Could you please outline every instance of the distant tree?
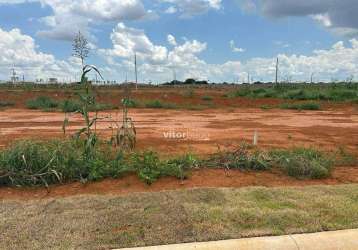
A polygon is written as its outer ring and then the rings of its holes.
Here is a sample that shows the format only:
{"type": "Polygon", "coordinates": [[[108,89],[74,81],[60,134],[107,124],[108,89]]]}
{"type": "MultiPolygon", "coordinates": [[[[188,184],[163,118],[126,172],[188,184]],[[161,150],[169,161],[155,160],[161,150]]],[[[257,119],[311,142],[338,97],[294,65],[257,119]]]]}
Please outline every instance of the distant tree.
{"type": "Polygon", "coordinates": [[[88,41],[84,35],[79,31],[75,38],[74,39],[72,47],[73,47],[73,56],[80,59],[81,60],[82,68],[83,69],[84,67],[86,58],[88,58],[90,51],[89,45],[88,41]]]}
{"type": "Polygon", "coordinates": [[[196,80],[191,78],[187,79],[186,79],[184,83],[185,84],[196,84],[196,80]]]}

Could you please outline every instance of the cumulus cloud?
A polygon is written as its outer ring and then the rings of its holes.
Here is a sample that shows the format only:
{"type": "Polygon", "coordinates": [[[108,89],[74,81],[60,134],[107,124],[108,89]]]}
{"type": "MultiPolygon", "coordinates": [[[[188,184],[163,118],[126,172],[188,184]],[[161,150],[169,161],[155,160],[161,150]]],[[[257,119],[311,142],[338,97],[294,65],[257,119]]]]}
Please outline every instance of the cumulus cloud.
{"type": "Polygon", "coordinates": [[[127,27],[124,23],[119,23],[116,27],[111,34],[111,40],[114,48],[105,50],[103,49],[98,52],[107,56],[111,56],[125,58],[129,58],[133,57],[136,52],[140,59],[148,61],[153,64],[160,64],[167,59],[167,48],[163,46],[158,46],[154,45],[146,35],[143,30],[127,27]]]}
{"type": "MultiPolygon", "coordinates": [[[[144,31],[127,27],[120,23],[112,34],[113,48],[102,50],[106,56],[110,57],[109,63],[123,68],[124,70],[131,71],[133,67],[133,54],[135,50],[140,56],[140,61],[139,59],[141,79],[154,79],[160,81],[168,81],[172,80],[172,72],[174,68],[179,79],[192,78],[209,80],[214,81],[232,81],[237,78],[241,81],[246,81],[248,73],[256,80],[273,81],[275,74],[275,69],[276,57],[268,58],[255,57],[244,61],[229,61],[221,64],[209,63],[199,57],[207,48],[207,43],[194,40],[185,40],[180,44],[173,35],[168,35],[167,39],[172,48],[169,49],[161,45],[154,45],[144,31]]],[[[324,50],[314,50],[311,55],[279,54],[280,68],[279,76],[281,80],[289,78],[293,80],[302,81],[308,81],[310,77],[311,73],[315,73],[316,80],[328,81],[332,78],[344,79],[349,76],[358,74],[358,40],[352,39],[348,47],[342,42],[335,43],[331,48],[324,50]]]]}
{"type": "Polygon", "coordinates": [[[0,57],[0,74],[2,79],[8,79],[10,70],[14,66],[20,74],[25,74],[27,79],[29,78],[34,79],[42,77],[67,77],[75,73],[74,69],[77,63],[73,60],[71,62],[67,61],[56,60],[53,55],[40,52],[33,38],[27,35],[25,35],[18,29],[13,29],[9,31],[6,31],[0,28],[0,48],[1,52],[0,57]]]}
{"type": "Polygon", "coordinates": [[[100,22],[115,22],[127,20],[149,20],[158,18],[158,15],[152,10],[146,10],[141,0],[70,0],[0,0],[0,4],[15,4],[31,2],[39,2],[44,6],[48,6],[53,10],[53,15],[41,18],[39,20],[49,28],[38,32],[38,35],[44,37],[61,40],[72,40],[75,34],[80,30],[84,33],[90,36],[89,27],[92,24],[97,24],[100,22]]]}
{"type": "MultiPolygon", "coordinates": [[[[122,21],[126,20],[153,19],[157,18],[157,14],[151,10],[146,10],[141,0],[75,0],[30,0],[34,2],[37,1],[45,6],[49,6],[53,11],[53,15],[39,19],[49,28],[38,32],[39,36],[55,39],[64,40],[72,40],[75,34],[80,30],[88,36],[90,37],[89,28],[90,25],[100,22],[122,21]]],[[[6,1],[4,2],[14,4],[14,2],[6,1]]]]}

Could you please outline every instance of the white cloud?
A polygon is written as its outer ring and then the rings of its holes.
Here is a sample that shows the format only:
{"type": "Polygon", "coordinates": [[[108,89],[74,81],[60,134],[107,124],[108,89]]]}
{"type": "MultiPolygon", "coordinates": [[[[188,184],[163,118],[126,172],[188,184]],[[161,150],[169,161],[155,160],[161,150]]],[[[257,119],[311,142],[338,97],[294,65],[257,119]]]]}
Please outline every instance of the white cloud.
{"type": "Polygon", "coordinates": [[[186,18],[190,18],[196,15],[200,15],[205,13],[209,11],[210,10],[220,10],[222,7],[222,0],[158,0],[159,2],[168,3],[174,4],[177,7],[170,7],[172,11],[175,8],[176,11],[171,13],[176,13],[178,10],[181,14],[180,17],[186,18]]]}
{"type": "Polygon", "coordinates": [[[168,14],[173,14],[177,12],[178,10],[173,6],[171,6],[165,10],[165,13],[168,14]]]}
{"type": "Polygon", "coordinates": [[[75,73],[76,63],[75,61],[68,62],[66,61],[56,60],[53,55],[40,52],[33,38],[27,35],[25,35],[18,29],[13,29],[9,31],[6,31],[0,28],[0,48],[1,52],[0,57],[0,75],[2,79],[9,79],[10,69],[14,66],[20,75],[25,75],[26,79],[34,79],[42,77],[66,77],[75,73]]]}
{"type": "Polygon", "coordinates": [[[72,40],[75,34],[80,30],[90,38],[89,26],[93,24],[98,24],[98,22],[118,21],[129,20],[135,20],[144,19],[149,20],[158,18],[157,14],[151,10],[146,10],[141,0],[75,0],[36,0],[45,6],[49,6],[53,11],[53,15],[39,19],[50,28],[48,29],[39,31],[38,35],[52,39],[67,40],[72,40]]]}
{"type": "Polygon", "coordinates": [[[328,14],[329,13],[324,13],[326,14],[320,14],[312,15],[312,18],[317,21],[324,25],[326,27],[331,27],[332,25],[331,19],[330,18],[328,14]]]}
{"type": "MultiPolygon", "coordinates": [[[[118,64],[126,71],[131,71],[133,67],[133,61],[131,57],[135,47],[142,54],[139,61],[140,69],[140,77],[142,80],[147,79],[156,80],[160,82],[172,80],[173,75],[171,70],[175,69],[178,79],[192,78],[201,79],[205,79],[213,81],[233,81],[233,79],[238,79],[246,82],[248,73],[256,80],[273,81],[275,74],[275,68],[276,56],[269,58],[252,58],[246,61],[229,61],[222,64],[209,63],[199,57],[207,48],[207,43],[194,40],[186,40],[180,45],[172,34],[166,38],[169,41],[173,41],[169,44],[174,47],[171,50],[163,46],[153,44],[143,30],[138,30],[120,25],[120,30],[116,29],[113,34],[117,39],[113,39],[113,49],[105,50],[110,55],[112,63],[119,60],[118,64]],[[161,60],[152,60],[157,57],[161,60]],[[126,33],[135,34],[130,36],[126,33]]],[[[313,51],[312,55],[296,55],[282,54],[278,55],[280,62],[280,70],[279,75],[280,79],[292,78],[294,80],[308,81],[310,77],[311,73],[315,72],[316,80],[329,81],[332,77],[336,78],[343,79],[350,75],[358,75],[358,40],[352,39],[349,46],[345,46],[343,42],[336,43],[330,49],[313,51]]]]}
{"type": "Polygon", "coordinates": [[[167,37],[167,40],[170,45],[175,46],[177,45],[176,39],[173,35],[169,34],[167,37]]]}
{"type": "Polygon", "coordinates": [[[132,58],[136,52],[140,60],[145,60],[149,61],[153,64],[162,64],[166,60],[167,56],[167,48],[163,46],[157,46],[152,43],[146,35],[143,30],[127,27],[123,23],[119,23],[113,31],[111,35],[111,39],[113,44],[113,48],[106,50],[100,50],[100,53],[105,55],[110,56],[125,58],[132,58]]]}
{"type": "Polygon", "coordinates": [[[245,52],[245,49],[237,47],[236,46],[234,40],[231,40],[229,43],[230,47],[233,53],[234,52],[238,53],[245,52]]]}

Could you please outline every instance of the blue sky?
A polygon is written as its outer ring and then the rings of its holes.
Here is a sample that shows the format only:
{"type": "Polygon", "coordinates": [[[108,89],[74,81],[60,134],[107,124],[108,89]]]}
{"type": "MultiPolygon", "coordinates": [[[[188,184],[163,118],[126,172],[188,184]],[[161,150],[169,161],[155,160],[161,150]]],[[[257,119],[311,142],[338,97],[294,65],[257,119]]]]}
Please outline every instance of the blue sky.
{"type": "Polygon", "coordinates": [[[15,67],[19,75],[24,75],[28,79],[55,77],[66,80],[77,77],[79,70],[78,60],[71,57],[71,41],[79,29],[87,36],[91,44],[92,50],[88,63],[99,65],[107,79],[122,81],[125,75],[133,76],[133,54],[137,52],[140,65],[140,80],[144,82],[159,82],[172,80],[173,68],[177,73],[178,78],[182,80],[189,77],[214,81],[242,82],[250,74],[254,80],[264,80],[269,81],[273,79],[273,65],[276,57],[280,57],[280,80],[307,80],[313,72],[318,80],[343,79],[358,74],[358,43],[356,39],[358,32],[358,17],[351,15],[352,10],[358,9],[353,0],[344,0],[340,1],[328,0],[295,1],[291,0],[209,0],[124,0],[120,1],[110,0],[0,0],[0,32],[4,40],[0,45],[4,53],[0,57],[0,79],[9,79],[10,68],[15,67]]]}

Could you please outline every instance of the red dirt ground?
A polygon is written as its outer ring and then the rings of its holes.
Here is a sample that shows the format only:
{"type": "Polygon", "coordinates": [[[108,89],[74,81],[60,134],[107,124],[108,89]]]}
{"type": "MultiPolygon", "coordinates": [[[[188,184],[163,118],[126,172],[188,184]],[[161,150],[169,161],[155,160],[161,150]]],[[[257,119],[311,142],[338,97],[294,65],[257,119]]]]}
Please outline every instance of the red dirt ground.
{"type": "MultiPolygon", "coordinates": [[[[190,151],[197,154],[209,154],[217,151],[219,147],[223,148],[232,145],[237,145],[244,140],[251,141],[256,130],[259,140],[259,146],[265,148],[303,146],[312,146],[329,150],[336,150],[340,145],[352,152],[357,152],[358,146],[358,113],[348,109],[321,111],[296,111],[275,109],[269,110],[263,110],[255,108],[232,108],[230,109],[215,109],[199,111],[178,110],[138,109],[130,110],[130,115],[134,120],[137,129],[138,149],[145,149],[151,148],[164,154],[181,154],[185,151],[190,151]],[[173,134],[173,132],[186,135],[184,139],[170,137],[166,137],[167,133],[173,134]]],[[[63,137],[62,126],[64,117],[63,113],[44,112],[22,109],[7,109],[0,112],[0,146],[4,147],[16,139],[31,138],[35,139],[44,138],[63,137]]],[[[112,132],[109,128],[112,124],[108,118],[98,122],[97,129],[101,138],[110,138],[112,132]]],[[[81,116],[75,115],[70,118],[71,123],[68,129],[69,135],[81,126],[81,116]]],[[[100,112],[100,116],[107,117],[111,116],[114,120],[120,120],[121,116],[118,111],[100,112]]]]}
{"type": "Polygon", "coordinates": [[[51,186],[49,190],[45,188],[0,188],[0,199],[14,199],[18,200],[39,199],[45,199],[49,198],[88,194],[99,194],[124,195],[129,193],[142,192],[157,192],[161,191],[194,188],[230,187],[234,188],[252,186],[263,186],[267,187],[290,186],[325,185],[332,185],[358,183],[358,167],[339,167],[333,173],[331,178],[320,180],[298,180],[284,175],[278,172],[245,172],[237,170],[226,171],[221,169],[206,169],[194,171],[188,180],[181,181],[170,177],[161,179],[149,186],[140,181],[136,176],[130,175],[117,180],[109,179],[98,182],[85,184],[75,183],[64,185],[51,186]]]}
{"type": "MultiPolygon", "coordinates": [[[[259,148],[278,148],[300,146],[312,146],[326,150],[337,150],[340,146],[356,154],[358,150],[358,111],[357,107],[346,104],[323,103],[324,111],[297,111],[276,109],[264,110],[260,109],[260,105],[279,105],[283,100],[267,99],[256,100],[241,98],[231,99],[221,98],[228,90],[196,90],[196,98],[183,98],[182,89],[158,90],[149,89],[135,94],[136,98],[145,99],[159,99],[178,104],[203,104],[200,96],[209,95],[214,97],[215,109],[197,111],[181,110],[174,110],[130,109],[130,115],[134,120],[137,130],[138,150],[153,149],[164,155],[178,155],[188,151],[201,155],[209,154],[215,152],[220,148],[234,147],[244,140],[251,142],[255,131],[259,134],[259,148]],[[185,139],[168,138],[164,137],[167,132],[185,134],[185,139]]],[[[117,180],[106,180],[101,182],[84,185],[77,183],[61,186],[54,186],[48,195],[46,189],[24,189],[0,188],[0,199],[16,198],[23,199],[62,196],[81,194],[123,194],[131,192],[146,192],[195,187],[232,187],[255,186],[295,186],[327,184],[358,183],[358,165],[357,168],[349,167],[339,167],[334,172],[332,178],[316,181],[299,181],[279,173],[263,172],[250,172],[230,171],[229,178],[223,170],[202,170],[193,172],[192,176],[183,183],[171,178],[165,178],[160,180],[152,186],[147,186],[139,181],[135,176],[130,176],[117,180]]],[[[59,138],[63,137],[62,128],[64,113],[43,112],[24,109],[26,100],[37,96],[44,95],[59,99],[68,98],[75,95],[71,92],[61,91],[25,91],[11,90],[0,92],[1,100],[12,101],[17,104],[11,109],[0,110],[0,147],[5,147],[17,139],[40,139],[59,138]]],[[[103,92],[99,91],[99,101],[116,104],[120,98],[120,90],[103,92]]],[[[107,118],[98,123],[97,128],[101,138],[109,138],[111,134],[109,127],[114,124],[107,118]]],[[[81,119],[77,114],[70,118],[69,134],[81,127],[81,119]]],[[[99,114],[104,117],[111,117],[115,120],[121,120],[120,111],[110,111],[99,114]]]]}

